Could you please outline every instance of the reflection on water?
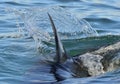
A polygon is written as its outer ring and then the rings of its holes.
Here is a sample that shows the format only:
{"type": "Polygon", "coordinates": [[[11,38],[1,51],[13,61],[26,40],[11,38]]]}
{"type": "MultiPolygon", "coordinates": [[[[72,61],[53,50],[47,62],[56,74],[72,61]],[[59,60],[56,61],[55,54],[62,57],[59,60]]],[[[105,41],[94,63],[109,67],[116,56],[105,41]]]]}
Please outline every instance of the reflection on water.
{"type": "MultiPolygon", "coordinates": [[[[120,32],[119,28],[120,22],[120,1],[118,0],[111,0],[107,1],[103,0],[53,0],[32,0],[34,1],[26,0],[1,0],[0,3],[0,68],[0,83],[3,84],[22,84],[26,81],[24,77],[25,73],[29,72],[29,70],[35,66],[39,66],[39,62],[38,60],[40,57],[40,53],[37,52],[35,46],[34,40],[30,37],[31,35],[35,39],[40,38],[43,36],[43,32],[46,32],[44,36],[47,34],[48,36],[45,40],[41,39],[44,41],[51,41],[49,42],[44,42],[43,44],[39,43],[39,45],[45,45],[45,43],[48,49],[48,45],[52,50],[54,48],[54,44],[52,40],[51,40],[49,40],[49,34],[50,34],[50,39],[51,39],[52,32],[51,35],[50,33],[51,31],[49,20],[47,19],[47,15],[48,14],[44,15],[44,12],[49,11],[53,18],[58,29],[61,35],[61,38],[63,38],[63,42],[67,51],[70,55],[82,54],[86,52],[95,50],[103,46],[106,46],[114,43],[120,41],[120,32]],[[69,33],[76,31],[83,31],[86,25],[88,29],[87,30],[91,29],[91,28],[97,31],[99,35],[98,37],[88,37],[89,35],[85,37],[84,34],[85,32],[81,34],[82,33],[77,33],[77,35],[73,36],[69,33]],[[21,14],[13,14],[13,12],[8,12],[8,9],[14,10],[20,12],[18,13],[22,12],[22,14],[26,13],[25,17],[22,16],[22,19],[17,17],[21,14]],[[44,31],[39,31],[36,29],[37,35],[33,36],[33,31],[27,29],[31,29],[30,28],[34,30],[36,28],[41,29],[44,31]],[[65,32],[65,36],[67,31],[67,35],[75,39],[70,39],[66,38],[66,40],[64,34],[60,32],[65,32]],[[48,7],[50,6],[55,6],[56,8],[55,10],[48,7]],[[18,26],[21,29],[23,30],[18,30],[18,26]],[[80,37],[75,38],[78,34],[80,37]],[[80,18],[83,18],[87,21],[85,21],[80,18]],[[58,5],[59,6],[61,7],[57,9],[58,5]],[[66,11],[67,9],[67,12],[63,12],[63,10],[66,11]],[[45,8],[42,11],[41,8],[45,8]],[[33,9],[37,10],[39,11],[34,11],[33,9]],[[75,21],[77,17],[78,21],[75,21]],[[28,31],[29,33],[30,31],[29,36],[28,35],[28,31]],[[43,27],[46,29],[42,29],[43,27]],[[81,21],[78,23],[76,22],[81,21]],[[38,36],[37,38],[34,37],[38,36]],[[40,17],[35,17],[38,16],[40,17]],[[15,24],[18,23],[20,24],[15,24]],[[90,24],[91,26],[88,25],[90,24]]],[[[80,83],[87,84],[106,84],[110,83],[113,84],[117,84],[119,80],[119,74],[120,76],[119,68],[118,70],[111,72],[105,74],[101,76],[88,78],[70,79],[61,82],[61,83],[66,84],[76,84],[80,83]]]]}

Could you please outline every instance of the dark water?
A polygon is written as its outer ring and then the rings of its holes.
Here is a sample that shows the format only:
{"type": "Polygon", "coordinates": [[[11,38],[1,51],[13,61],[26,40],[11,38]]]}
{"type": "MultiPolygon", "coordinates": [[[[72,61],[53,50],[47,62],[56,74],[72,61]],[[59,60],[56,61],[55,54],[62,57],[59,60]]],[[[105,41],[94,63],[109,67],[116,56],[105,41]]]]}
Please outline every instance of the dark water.
{"type": "MultiPolygon", "coordinates": [[[[79,35],[78,33],[75,37],[70,36],[72,39],[67,39],[63,41],[64,44],[67,51],[70,55],[73,55],[82,54],[86,52],[95,50],[103,46],[106,46],[114,43],[120,41],[120,1],[118,0],[30,0],[1,0],[0,3],[0,84],[22,84],[26,82],[25,78],[25,74],[29,72],[29,70],[38,64],[39,64],[38,59],[37,61],[35,60],[40,58],[40,53],[37,52],[36,46],[35,41],[27,36],[21,36],[21,33],[18,28],[22,26],[25,21],[25,25],[28,29],[27,31],[33,34],[33,32],[32,28],[37,27],[33,24],[34,22],[35,17],[33,18],[33,22],[29,21],[28,19],[33,17],[31,13],[33,12],[33,16],[42,12],[30,11],[28,13],[28,10],[27,10],[28,14],[25,19],[23,18],[19,20],[16,15],[20,14],[13,14],[13,12],[8,12],[14,10],[26,12],[26,9],[32,9],[36,9],[40,7],[43,8],[52,6],[59,7],[63,8],[65,12],[66,10],[70,13],[74,14],[75,17],[84,19],[92,26],[92,30],[89,31],[89,32],[93,30],[94,30],[92,37],[88,37],[90,35],[84,36],[85,31],[84,33],[79,35]],[[96,34],[96,30],[98,34],[97,36],[96,34]],[[75,40],[74,38],[78,37],[75,40]],[[29,29],[29,27],[33,27],[31,28],[29,29]]],[[[67,84],[115,84],[119,84],[120,80],[120,71],[118,68],[118,70],[111,72],[105,74],[97,77],[84,78],[74,79],[68,79],[60,83],[67,84]]],[[[69,33],[72,33],[72,29],[76,26],[72,25],[72,21],[67,20],[67,18],[63,16],[67,13],[60,12],[61,14],[65,14],[62,16],[65,18],[63,24],[61,23],[62,26],[66,25],[64,29],[59,29],[59,31],[69,31],[68,33],[68,37],[69,37],[69,33]],[[69,28],[67,29],[65,30],[65,28],[69,28]]],[[[75,29],[75,33],[78,30],[80,30],[85,27],[80,26],[82,27],[78,29],[75,29]]],[[[61,16],[57,15],[59,16],[54,16],[57,18],[61,18],[61,16]]],[[[40,39],[41,38],[44,39],[42,36],[38,35],[40,39]]],[[[51,46],[48,41],[48,43],[47,47],[51,46]]],[[[48,9],[46,10],[48,11],[52,13],[52,11],[48,9]]],[[[44,17],[42,17],[44,20],[45,15],[41,15],[44,17]]],[[[49,28],[47,31],[47,29],[44,31],[49,32],[49,28]]],[[[43,46],[45,44],[39,44],[43,46]]],[[[57,10],[58,12],[59,14],[59,10],[57,10]]],[[[58,24],[60,23],[55,22],[58,24]]],[[[44,24],[43,27],[45,26],[44,24]]]]}

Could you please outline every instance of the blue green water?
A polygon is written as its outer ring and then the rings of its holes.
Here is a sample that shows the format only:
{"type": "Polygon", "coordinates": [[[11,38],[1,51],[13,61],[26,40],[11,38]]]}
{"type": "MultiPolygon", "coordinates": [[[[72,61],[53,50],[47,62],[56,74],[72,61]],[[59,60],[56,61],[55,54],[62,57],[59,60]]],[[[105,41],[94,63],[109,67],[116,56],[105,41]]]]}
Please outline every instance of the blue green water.
{"type": "MultiPolygon", "coordinates": [[[[97,32],[92,32],[95,33],[94,37],[84,36],[84,34],[77,35],[71,39],[66,38],[63,42],[67,51],[70,55],[73,55],[82,54],[89,51],[92,51],[101,47],[104,46],[120,41],[120,1],[118,0],[1,0],[0,3],[0,84],[27,84],[28,82],[25,77],[27,77],[24,75],[30,71],[34,66],[38,66],[39,64],[40,54],[37,50],[35,41],[27,36],[19,36],[18,26],[17,23],[18,23],[23,26],[23,22],[26,21],[25,23],[25,27],[28,27],[28,31],[31,35],[31,31],[33,30],[29,31],[29,26],[30,27],[35,27],[34,22],[35,17],[33,18],[33,22],[29,21],[28,19],[32,17],[33,17],[30,13],[34,12],[33,13],[33,15],[39,14],[40,12],[33,11],[29,11],[27,16],[26,14],[27,18],[20,20],[18,20],[16,15],[8,11],[15,10],[25,10],[22,12],[26,12],[26,9],[31,9],[35,8],[36,9],[40,7],[43,8],[49,7],[51,6],[58,7],[58,6],[68,11],[78,18],[82,18],[86,20],[91,26],[93,29],[97,31],[98,35],[95,34],[97,32]],[[75,38],[76,36],[77,40],[73,38],[75,38]],[[29,23],[30,25],[27,24],[29,23]]],[[[72,79],[68,79],[60,83],[67,84],[115,84],[119,84],[120,80],[120,71],[118,68],[118,70],[104,74],[104,75],[98,77],[86,78],[72,79]]],[[[63,29],[59,29],[59,32],[63,30],[66,31],[64,32],[69,31],[68,35],[67,35],[69,38],[69,33],[73,33],[72,28],[77,27],[74,25],[72,25],[72,21],[66,20],[68,19],[63,16],[65,18],[63,22],[60,26],[58,21],[57,23],[56,21],[56,26],[60,27],[62,24],[63,29]]],[[[57,18],[61,18],[61,16],[57,15],[55,17],[53,12],[53,17],[57,18]]],[[[44,26],[48,27],[46,26],[48,25],[41,25],[43,24],[40,25],[44,31],[44,26]]],[[[51,32],[46,27],[46,32],[51,32]]],[[[42,15],[43,20],[45,16],[46,15],[42,15]]],[[[46,46],[51,46],[51,43],[46,46]]],[[[81,27],[80,30],[85,27],[81,27]]],[[[42,39],[42,36],[38,37],[42,39]]],[[[49,11],[52,13],[51,9],[49,11]]],[[[61,10],[57,10],[58,12],[61,10]]],[[[61,12],[61,14],[65,14],[63,13],[61,12]]],[[[76,31],[79,29],[75,29],[76,31]]]]}

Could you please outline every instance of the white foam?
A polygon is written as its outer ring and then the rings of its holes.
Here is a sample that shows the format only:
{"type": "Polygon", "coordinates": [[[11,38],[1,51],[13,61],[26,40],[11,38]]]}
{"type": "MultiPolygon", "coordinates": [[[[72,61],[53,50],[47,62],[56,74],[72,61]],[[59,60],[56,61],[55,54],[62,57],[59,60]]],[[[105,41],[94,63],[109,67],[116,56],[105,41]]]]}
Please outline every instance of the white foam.
{"type": "Polygon", "coordinates": [[[11,32],[13,33],[0,33],[0,38],[19,38],[23,36],[23,34],[15,32],[11,32]]]}

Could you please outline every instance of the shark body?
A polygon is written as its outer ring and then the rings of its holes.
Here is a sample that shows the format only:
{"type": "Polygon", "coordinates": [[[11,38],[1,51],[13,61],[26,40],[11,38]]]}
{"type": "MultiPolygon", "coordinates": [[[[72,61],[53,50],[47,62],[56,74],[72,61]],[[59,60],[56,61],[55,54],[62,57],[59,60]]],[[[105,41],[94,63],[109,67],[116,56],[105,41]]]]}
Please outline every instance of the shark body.
{"type": "Polygon", "coordinates": [[[44,63],[44,62],[40,64],[37,70],[38,71],[33,71],[39,73],[34,79],[32,77],[31,79],[33,80],[29,80],[33,83],[31,84],[57,84],[57,82],[62,81],[66,79],[73,78],[78,78],[85,77],[96,76],[105,73],[107,71],[107,67],[106,69],[108,63],[107,62],[109,58],[113,56],[113,54],[114,54],[120,51],[120,42],[117,43],[106,47],[103,47],[95,51],[83,54],[84,55],[80,55],[73,57],[75,56],[68,56],[64,47],[61,41],[56,28],[51,16],[50,15],[48,12],[48,16],[50,20],[51,26],[52,24],[52,29],[54,34],[55,40],[56,49],[56,53],[54,57],[55,58],[54,62],[49,62],[51,61],[44,63]]]}

